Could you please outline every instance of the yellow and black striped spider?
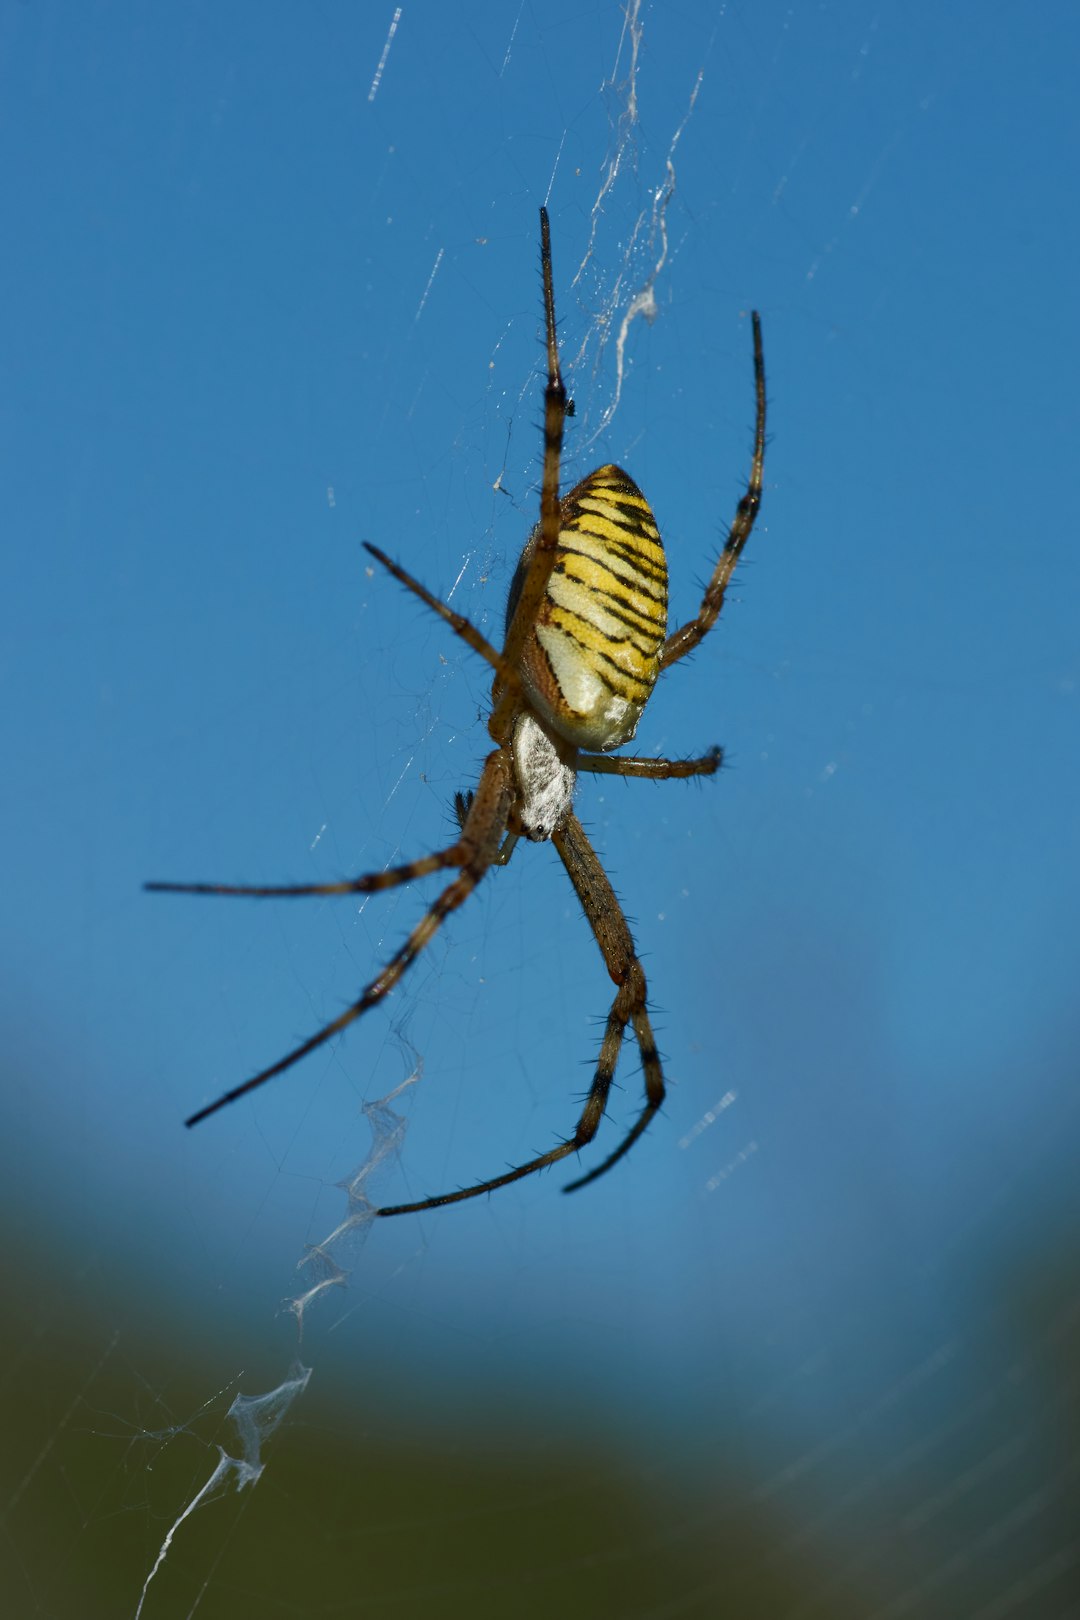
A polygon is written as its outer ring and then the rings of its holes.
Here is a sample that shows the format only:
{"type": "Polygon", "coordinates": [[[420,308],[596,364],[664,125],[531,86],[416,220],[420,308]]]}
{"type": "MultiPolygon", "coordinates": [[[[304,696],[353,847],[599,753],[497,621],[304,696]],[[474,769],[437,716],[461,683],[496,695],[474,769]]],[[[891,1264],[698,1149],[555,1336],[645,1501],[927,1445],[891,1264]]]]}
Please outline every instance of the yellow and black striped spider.
{"type": "Polygon", "coordinates": [[[442,618],[494,671],[489,753],[474,792],[455,798],[460,835],[449,847],[403,866],[337,883],[262,887],[191,883],[151,883],[148,890],[261,897],[371,894],[450,868],[458,873],[380,973],[340,1015],[288,1054],[190,1116],[189,1127],[266,1082],[339,1033],[387,995],[450,914],[462,904],[493,865],[506,865],[519,838],[555,843],[616,988],[591,1086],[573,1135],[524,1164],[469,1188],[377,1210],[382,1217],[417,1212],[486,1194],[578,1152],[592,1140],[603,1118],[627,1024],[632,1025],[643,1064],[645,1104],[627,1135],[602,1163],[564,1188],[569,1192],[602,1176],[627,1153],[661,1107],[666,1088],[648,1014],[646,983],[630,931],[608,878],[572,807],[578,771],[660,780],[713,775],[722,763],[720,747],[689,761],[611,755],[632,738],[658,675],[696,648],[718,619],[729,581],[757,517],[762,497],[766,404],[761,319],[752,313],[756,422],[750,477],[696,617],[667,635],[667,568],[661,537],[645,497],[625,471],[611,464],[599,468],[559,499],[560,463],[568,405],[558,355],[548,214],[540,210],[547,363],[540,518],[525,546],[510,589],[502,651],[374,546],[365,549],[442,618]]]}

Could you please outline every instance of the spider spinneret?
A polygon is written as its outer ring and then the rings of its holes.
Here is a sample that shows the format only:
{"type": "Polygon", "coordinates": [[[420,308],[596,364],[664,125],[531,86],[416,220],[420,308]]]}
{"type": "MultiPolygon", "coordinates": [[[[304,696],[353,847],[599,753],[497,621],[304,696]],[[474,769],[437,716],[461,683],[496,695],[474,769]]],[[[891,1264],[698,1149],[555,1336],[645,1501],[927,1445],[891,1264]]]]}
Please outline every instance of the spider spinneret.
{"type": "Polygon", "coordinates": [[[547,1167],[592,1142],[604,1114],[625,1032],[632,1027],[643,1063],[645,1103],[630,1129],[606,1159],[563,1189],[571,1192],[607,1173],[629,1150],[661,1107],[666,1089],[647,1009],[647,986],[631,934],[610,882],[572,807],[578,771],[662,780],[715,774],[723,758],[718,746],[689,761],[611,754],[632,739],[659,674],[697,647],[717,621],[732,574],[756,520],[762,498],[766,407],[761,321],[751,313],[756,410],[750,477],[696,616],[667,635],[667,565],[660,534],[649,505],[629,475],[611,463],[595,470],[560,499],[559,484],[564,427],[569,409],[558,356],[548,213],[540,208],[541,252],[547,359],[540,519],[524,547],[510,590],[503,647],[498,651],[475,628],[372,544],[365,548],[453,629],[495,672],[488,730],[493,743],[474,791],[454,799],[461,834],[449,847],[405,865],[331,884],[268,886],[159,882],[144,885],[149,891],[261,898],[371,894],[447,869],[458,872],[380,973],[341,1014],[288,1054],[196,1112],[185,1123],[192,1126],[296,1064],[386,997],[447,917],[462,904],[493,865],[506,865],[519,838],[555,844],[616,987],[593,1080],[573,1135],[519,1167],[465,1189],[376,1210],[381,1217],[413,1213],[479,1196],[547,1167]]]}

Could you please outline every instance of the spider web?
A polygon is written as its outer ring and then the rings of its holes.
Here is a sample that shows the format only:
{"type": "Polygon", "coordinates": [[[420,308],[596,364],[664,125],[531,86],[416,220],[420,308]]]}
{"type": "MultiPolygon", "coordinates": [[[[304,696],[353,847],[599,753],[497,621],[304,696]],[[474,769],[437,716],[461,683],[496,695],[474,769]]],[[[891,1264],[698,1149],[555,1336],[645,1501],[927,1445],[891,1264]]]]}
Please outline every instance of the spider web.
{"type": "MultiPolygon", "coordinates": [[[[544,11],[261,13],[257,39],[232,18],[56,17],[44,6],[10,21],[14,198],[7,493],[20,570],[8,606],[12,856],[5,962],[5,1611],[22,1615],[420,1613],[1059,1620],[1080,1612],[1077,1555],[1076,836],[1075,513],[1044,525],[1017,586],[1015,516],[1030,505],[1030,467],[1071,467],[1059,282],[1076,258],[1065,191],[1065,60],[1019,20],[979,17],[977,54],[959,13],[690,6],[675,17],[633,3],[580,18],[544,11]],[[560,341],[572,396],[564,481],[610,457],[633,470],[662,523],[679,618],[691,612],[746,475],[752,417],[748,309],[762,308],[772,417],[763,521],[715,637],[659,687],[634,747],[679,755],[722,741],[732,765],[714,785],[584,783],[579,807],[636,925],[672,1087],[667,1109],[616,1175],[568,1200],[552,1176],[423,1220],[372,1224],[370,1204],[449,1188],[516,1163],[570,1129],[610,995],[601,963],[550,850],[523,849],[440,934],[386,1010],[255,1100],[184,1136],[182,1115],[332,1017],[404,937],[434,885],[347,903],[230,907],[143,899],[147,876],[325,879],[409,858],[451,837],[450,805],[483,756],[488,672],[363,558],[360,538],[378,542],[496,638],[518,548],[536,516],[541,404],[536,208],[552,213],[560,341]],[[1040,299],[1016,322],[1016,287],[1035,285],[1040,299]]],[[[599,1153],[638,1109],[640,1070],[627,1055],[599,1153]]]]}

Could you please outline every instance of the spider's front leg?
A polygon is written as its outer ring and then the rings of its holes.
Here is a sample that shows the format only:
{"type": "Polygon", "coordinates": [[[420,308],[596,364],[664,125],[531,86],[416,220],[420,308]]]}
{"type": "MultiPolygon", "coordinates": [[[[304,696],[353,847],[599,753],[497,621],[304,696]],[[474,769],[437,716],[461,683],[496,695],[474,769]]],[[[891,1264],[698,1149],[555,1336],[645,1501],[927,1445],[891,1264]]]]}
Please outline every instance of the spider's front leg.
{"type": "Polygon", "coordinates": [[[646,982],[626,920],[601,865],[573,811],[552,836],[591,925],[611,977],[618,987],[608,1018],[596,1072],[573,1135],[525,1164],[478,1184],[450,1193],[378,1209],[380,1217],[417,1213],[482,1196],[539,1171],[586,1147],[596,1134],[604,1114],[626,1028],[632,1024],[638,1043],[645,1073],[646,1105],[622,1143],[600,1166],[567,1186],[568,1191],[595,1180],[620,1160],[647,1127],[664,1100],[664,1085],[661,1066],[646,1008],[646,982]]]}
{"type": "Polygon", "coordinates": [[[367,985],[359,997],[337,1017],[275,1063],[221,1095],[184,1121],[190,1127],[261,1086],[343,1031],[390,992],[449,915],[463,903],[500,854],[515,794],[509,758],[504,750],[495,750],[487,759],[467,813],[459,840],[443,851],[401,867],[335,884],[278,888],[191,884],[147,884],[148,888],[173,892],[268,897],[376,892],[446,867],[459,866],[460,873],[444,890],[380,973],[367,985]]]}
{"type": "Polygon", "coordinates": [[[608,1018],[595,1075],[573,1143],[575,1147],[583,1146],[594,1136],[605,1108],[627,1024],[632,1023],[643,1065],[646,1100],[640,1115],[617,1148],[597,1167],[564,1187],[565,1192],[576,1190],[605,1174],[632,1148],[663,1104],[665,1089],[662,1068],[647,1010],[647,988],[644,972],[637,956],[629,926],[602,865],[573,812],[553,838],[602,953],[609,975],[618,987],[608,1018]]]}

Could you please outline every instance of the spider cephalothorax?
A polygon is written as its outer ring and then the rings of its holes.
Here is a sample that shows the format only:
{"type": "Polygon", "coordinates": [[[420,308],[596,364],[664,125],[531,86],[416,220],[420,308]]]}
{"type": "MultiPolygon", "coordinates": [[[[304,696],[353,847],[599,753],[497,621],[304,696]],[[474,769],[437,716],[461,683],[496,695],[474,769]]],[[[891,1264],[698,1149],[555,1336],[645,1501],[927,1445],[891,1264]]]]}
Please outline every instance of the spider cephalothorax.
{"type": "Polygon", "coordinates": [[[603,1115],[627,1025],[633,1028],[644,1070],[645,1104],[627,1135],[602,1163],[566,1187],[570,1191],[604,1174],[628,1151],[660,1108],[665,1092],[662,1070],[648,1015],[646,981],[624,916],[602,866],[572,808],[578,771],[660,780],[714,774],[721,762],[719,747],[688,761],[611,754],[632,739],[658,675],[698,645],[717,620],[731,576],[756,519],[762,495],[766,405],[761,323],[752,313],[756,422],[750,477],[696,616],[667,635],[667,566],[659,530],[644,496],[630,477],[615,465],[601,466],[560,499],[559,482],[564,423],[569,411],[558,356],[548,214],[541,208],[541,247],[547,358],[540,518],[523,551],[510,592],[503,647],[498,651],[463,617],[441,602],[375,546],[366,548],[396,577],[444,619],[494,670],[489,752],[475,790],[456,799],[460,836],[447,848],[400,867],[332,884],[258,887],[196,883],[151,883],[147,888],[174,892],[262,897],[374,893],[446,869],[458,872],[377,977],[342,1014],[284,1057],[190,1116],[191,1126],[287,1069],[352,1023],[390,991],[449,914],[459,907],[493,865],[506,865],[519,838],[555,843],[616,987],[591,1088],[572,1136],[528,1162],[478,1185],[377,1211],[384,1216],[420,1211],[490,1192],[576,1152],[593,1140],[603,1115]]]}

